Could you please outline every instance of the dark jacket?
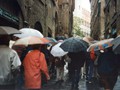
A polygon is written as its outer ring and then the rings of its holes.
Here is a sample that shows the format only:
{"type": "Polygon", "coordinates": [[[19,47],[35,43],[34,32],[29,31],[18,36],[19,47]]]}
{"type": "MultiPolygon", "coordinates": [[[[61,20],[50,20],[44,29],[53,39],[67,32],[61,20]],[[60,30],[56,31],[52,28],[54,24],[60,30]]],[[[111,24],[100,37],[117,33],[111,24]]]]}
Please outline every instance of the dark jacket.
{"type": "Polygon", "coordinates": [[[55,57],[56,61],[55,62],[56,67],[64,67],[65,63],[64,58],[66,57],[62,56],[64,57],[55,57]]]}
{"type": "Polygon", "coordinates": [[[85,52],[79,52],[77,53],[68,53],[68,55],[71,59],[71,63],[70,63],[68,68],[73,69],[81,69],[79,68],[83,67],[84,63],[86,59],[86,57],[85,52]]]}
{"type": "Polygon", "coordinates": [[[115,71],[117,71],[117,57],[112,51],[108,51],[108,52],[101,53],[98,59],[98,73],[109,73],[115,71]]]}

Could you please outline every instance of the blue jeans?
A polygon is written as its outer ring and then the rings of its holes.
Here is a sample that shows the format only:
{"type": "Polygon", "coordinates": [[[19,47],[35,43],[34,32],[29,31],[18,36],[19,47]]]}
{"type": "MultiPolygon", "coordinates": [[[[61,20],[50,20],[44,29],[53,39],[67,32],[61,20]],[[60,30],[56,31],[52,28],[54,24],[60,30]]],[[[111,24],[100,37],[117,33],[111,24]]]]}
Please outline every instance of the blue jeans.
{"type": "Polygon", "coordinates": [[[88,65],[85,67],[87,67],[86,70],[87,68],[86,73],[87,78],[85,78],[89,81],[92,79],[94,66],[94,62],[93,61],[89,61],[88,65]]]}

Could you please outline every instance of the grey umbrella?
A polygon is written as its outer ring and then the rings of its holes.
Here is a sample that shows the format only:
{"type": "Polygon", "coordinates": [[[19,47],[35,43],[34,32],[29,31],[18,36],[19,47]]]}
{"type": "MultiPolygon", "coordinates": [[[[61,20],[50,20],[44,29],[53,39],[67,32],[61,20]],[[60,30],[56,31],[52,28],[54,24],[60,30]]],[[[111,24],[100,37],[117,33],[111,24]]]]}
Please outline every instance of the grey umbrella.
{"type": "Polygon", "coordinates": [[[65,40],[64,41],[60,46],[64,51],[69,52],[75,52],[86,51],[87,47],[87,46],[82,39],[77,38],[73,37],[69,38],[65,40]]]}
{"type": "Polygon", "coordinates": [[[17,34],[22,33],[20,31],[12,27],[6,26],[0,26],[0,35],[4,35],[17,34]]]}
{"type": "Polygon", "coordinates": [[[111,43],[113,44],[113,50],[116,54],[120,54],[120,35],[114,39],[111,43]]]}

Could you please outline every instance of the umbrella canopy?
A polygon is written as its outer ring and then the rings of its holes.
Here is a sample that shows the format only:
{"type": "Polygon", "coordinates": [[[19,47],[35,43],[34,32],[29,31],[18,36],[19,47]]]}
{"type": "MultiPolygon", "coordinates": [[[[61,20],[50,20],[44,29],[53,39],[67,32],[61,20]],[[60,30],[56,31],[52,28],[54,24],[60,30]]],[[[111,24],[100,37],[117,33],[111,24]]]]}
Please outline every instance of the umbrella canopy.
{"type": "Polygon", "coordinates": [[[99,41],[95,40],[90,42],[92,43],[91,44],[97,43],[99,41]]]}
{"type": "Polygon", "coordinates": [[[51,42],[56,43],[57,43],[57,40],[51,37],[44,37],[47,39],[51,42]]]}
{"type": "Polygon", "coordinates": [[[69,38],[65,40],[64,41],[60,46],[64,51],[69,52],[75,52],[86,51],[87,47],[84,43],[85,42],[81,39],[73,37],[69,38]]]}
{"type": "Polygon", "coordinates": [[[30,36],[36,36],[42,38],[43,38],[43,37],[42,33],[35,29],[29,28],[23,28],[19,30],[23,33],[21,34],[14,34],[14,36],[21,38],[27,37],[30,36]]]}
{"type": "Polygon", "coordinates": [[[111,43],[113,44],[113,50],[116,54],[120,54],[120,35],[114,39],[111,43]]]}
{"type": "Polygon", "coordinates": [[[39,38],[45,43],[43,44],[47,44],[51,42],[51,41],[43,37],[44,38],[39,38]]]}
{"type": "Polygon", "coordinates": [[[90,44],[91,44],[92,40],[93,41],[95,40],[91,37],[87,36],[82,38],[84,39],[83,40],[90,44]]]}
{"type": "Polygon", "coordinates": [[[60,42],[59,43],[52,47],[51,52],[50,53],[55,57],[60,57],[66,55],[68,52],[63,51],[59,46],[63,43],[60,42]]]}
{"type": "Polygon", "coordinates": [[[0,26],[0,35],[8,35],[15,34],[19,34],[22,33],[18,30],[12,27],[4,26],[0,26]]]}
{"type": "Polygon", "coordinates": [[[110,39],[108,39],[102,40],[96,43],[90,45],[88,49],[86,50],[89,52],[93,50],[95,51],[102,50],[106,48],[108,48],[112,46],[113,44],[110,42],[114,39],[112,38],[110,39]]]}
{"type": "Polygon", "coordinates": [[[27,37],[23,38],[16,40],[18,41],[15,41],[14,45],[25,45],[25,46],[37,44],[45,44],[44,40],[43,42],[39,37],[32,36],[27,37]]]}

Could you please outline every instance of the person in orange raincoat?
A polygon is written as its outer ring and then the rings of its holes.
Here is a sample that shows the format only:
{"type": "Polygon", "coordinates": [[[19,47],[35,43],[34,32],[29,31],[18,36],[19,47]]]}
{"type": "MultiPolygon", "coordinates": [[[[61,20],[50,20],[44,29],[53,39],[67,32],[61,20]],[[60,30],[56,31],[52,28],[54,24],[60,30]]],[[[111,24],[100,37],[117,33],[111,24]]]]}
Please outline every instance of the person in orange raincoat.
{"type": "Polygon", "coordinates": [[[94,49],[92,49],[90,53],[90,56],[91,60],[95,61],[96,57],[94,49]]]}
{"type": "Polygon", "coordinates": [[[48,81],[50,78],[48,72],[48,70],[44,54],[41,52],[40,51],[38,48],[38,45],[37,47],[34,45],[32,46],[33,50],[29,51],[24,60],[23,61],[24,70],[25,82],[25,88],[29,90],[34,90],[32,89],[36,90],[40,90],[41,86],[41,73],[42,71],[45,75],[48,81]]]}

